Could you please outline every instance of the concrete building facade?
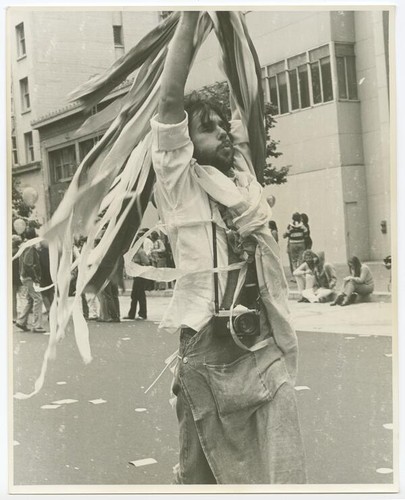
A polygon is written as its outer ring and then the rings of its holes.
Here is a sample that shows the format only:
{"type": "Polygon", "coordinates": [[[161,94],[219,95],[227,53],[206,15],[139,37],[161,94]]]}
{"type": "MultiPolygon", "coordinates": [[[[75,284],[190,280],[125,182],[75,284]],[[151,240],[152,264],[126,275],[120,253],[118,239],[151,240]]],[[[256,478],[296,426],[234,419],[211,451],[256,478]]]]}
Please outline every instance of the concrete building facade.
{"type": "MultiPolygon", "coordinates": [[[[33,9],[25,8],[9,8],[8,13],[9,73],[11,78],[13,101],[10,156],[13,177],[19,180],[20,188],[32,186],[39,192],[39,198],[36,208],[36,214],[42,222],[49,218],[50,210],[48,189],[49,174],[43,167],[39,133],[32,125],[41,117],[45,116],[64,106],[67,112],[70,108],[67,99],[70,92],[94,75],[103,73],[117,59],[133,46],[159,22],[161,14],[157,11],[107,10],[86,10],[78,8],[60,11],[56,9],[33,9]]],[[[62,175],[68,173],[66,168],[62,175]]],[[[66,179],[71,177],[71,171],[66,179]]]]}
{"type": "MultiPolygon", "coordinates": [[[[356,255],[362,260],[379,260],[390,253],[390,216],[391,212],[390,181],[389,81],[388,62],[388,15],[381,10],[365,11],[251,11],[246,14],[246,21],[261,63],[265,99],[275,105],[277,125],[272,131],[273,138],[278,141],[282,156],[273,162],[278,166],[288,165],[290,169],[287,184],[265,188],[277,198],[272,213],[282,235],[294,211],[305,212],[309,216],[314,249],[325,251],[327,260],[338,263],[345,262],[350,255],[356,255]]],[[[61,109],[60,104],[66,94],[93,74],[109,66],[116,56],[113,49],[104,51],[97,32],[114,26],[116,13],[97,13],[98,30],[93,31],[83,28],[87,19],[85,13],[73,12],[81,37],[74,45],[76,52],[55,63],[55,68],[59,63],[65,85],[59,99],[49,96],[40,114],[30,117],[40,139],[41,146],[36,145],[47,190],[44,203],[47,217],[55,210],[77,164],[103,131],[90,135],[77,136],[77,130],[87,117],[76,103],[61,109]],[[91,56],[94,65],[85,73],[87,55],[91,56]]],[[[225,79],[218,66],[218,42],[212,33],[198,54],[187,84],[187,91],[225,79]]],[[[137,23],[145,32],[158,22],[159,12],[142,13],[146,21],[137,23]]],[[[52,94],[57,72],[42,74],[40,87],[52,94]]],[[[101,107],[125,93],[128,87],[124,84],[103,102],[101,107]]],[[[152,210],[148,210],[145,224],[150,226],[157,217],[152,210]]],[[[142,33],[134,31],[132,42],[125,40],[125,50],[129,49],[142,33]]],[[[69,33],[63,32],[61,47],[68,46],[69,33]]],[[[20,83],[26,73],[19,70],[13,80],[20,83]]],[[[43,46],[41,56],[51,67],[49,56],[43,46]]],[[[60,30],[62,13],[54,17],[60,30]]],[[[282,253],[286,251],[286,241],[280,238],[282,253]]],[[[19,141],[23,140],[25,129],[19,131],[19,141]]],[[[46,39],[56,39],[55,33],[46,39]]],[[[53,56],[58,52],[55,45],[53,56]]]]}

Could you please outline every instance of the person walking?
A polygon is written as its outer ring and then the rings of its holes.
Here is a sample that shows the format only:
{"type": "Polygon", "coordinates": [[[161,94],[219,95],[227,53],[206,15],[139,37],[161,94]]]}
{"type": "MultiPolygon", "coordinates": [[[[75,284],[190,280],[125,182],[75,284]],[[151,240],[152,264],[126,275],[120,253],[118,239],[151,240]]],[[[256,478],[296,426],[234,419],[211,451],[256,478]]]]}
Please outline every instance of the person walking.
{"type": "Polygon", "coordinates": [[[349,259],[348,263],[350,275],[344,278],[342,291],[330,305],[333,306],[338,305],[345,306],[354,303],[358,296],[363,297],[371,294],[374,290],[374,280],[371,272],[369,268],[366,264],[362,264],[358,257],[353,256],[349,259]]]}
{"type": "MultiPolygon", "coordinates": [[[[19,261],[19,266],[22,284],[26,289],[26,302],[23,309],[19,315],[16,322],[16,326],[23,331],[28,331],[27,323],[31,308],[33,313],[32,333],[46,333],[42,325],[42,311],[43,303],[41,294],[37,289],[41,281],[41,271],[39,255],[37,249],[34,245],[25,249],[20,256],[19,261]]],[[[26,239],[30,240],[36,237],[36,230],[32,227],[28,227],[25,233],[26,239]]]]}
{"type": "MultiPolygon", "coordinates": [[[[153,266],[158,268],[165,267],[167,263],[166,260],[166,249],[162,239],[157,231],[153,231],[151,234],[151,239],[153,243],[152,249],[150,253],[150,259],[153,266]]],[[[161,290],[165,289],[165,282],[155,282],[154,286],[155,290],[161,290]]]]}
{"type": "MultiPolygon", "coordinates": [[[[132,319],[147,320],[147,302],[145,292],[147,281],[149,281],[144,278],[140,277],[134,277],[133,280],[131,295],[131,300],[130,309],[127,316],[123,319],[132,319]],[[136,315],[137,309],[139,303],[139,308],[138,315],[136,315]]],[[[134,262],[140,265],[145,266],[149,266],[150,262],[143,247],[140,248],[133,258],[134,262]]],[[[143,234],[140,232],[139,237],[143,234]]]]}
{"type": "MultiPolygon", "coordinates": [[[[174,38],[170,44],[162,76],[158,115],[151,120],[152,136],[152,162],[156,175],[155,198],[160,218],[166,225],[176,267],[191,273],[177,279],[171,302],[163,317],[160,327],[180,332],[180,343],[173,385],[180,436],[180,461],[176,471],[176,482],[180,484],[301,483],[306,481],[305,462],[294,388],[297,346],[295,333],[289,322],[287,300],[287,286],[279,256],[279,248],[269,229],[270,210],[267,203],[261,196],[261,187],[254,175],[246,131],[235,110],[230,124],[216,103],[193,94],[185,103],[184,90],[193,52],[193,43],[200,12],[188,11],[182,13],[174,38]],[[213,269],[216,254],[218,268],[227,267],[232,258],[227,242],[227,231],[237,231],[242,245],[254,249],[246,258],[255,259],[255,285],[260,292],[261,316],[260,326],[244,345],[243,332],[235,333],[216,314],[213,269]],[[267,289],[277,282],[277,292],[267,289]]],[[[227,273],[218,273],[219,303],[227,296],[227,273]]],[[[240,265],[249,265],[247,260],[240,265]]]]}

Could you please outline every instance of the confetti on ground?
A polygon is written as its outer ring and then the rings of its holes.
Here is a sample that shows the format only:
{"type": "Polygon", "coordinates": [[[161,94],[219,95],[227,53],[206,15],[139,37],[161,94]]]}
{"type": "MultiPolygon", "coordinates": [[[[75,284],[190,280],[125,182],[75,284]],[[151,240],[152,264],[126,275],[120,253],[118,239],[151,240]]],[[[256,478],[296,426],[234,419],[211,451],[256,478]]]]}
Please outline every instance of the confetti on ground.
{"type": "Polygon", "coordinates": [[[132,339],[129,337],[125,337],[120,339],[126,341],[132,339]]]}
{"type": "Polygon", "coordinates": [[[13,441],[13,446],[17,446],[21,444],[16,440],[13,441]]]}
{"type": "Polygon", "coordinates": [[[52,402],[52,404],[61,405],[65,404],[69,404],[78,402],[77,400],[71,399],[65,399],[61,400],[52,402]]]}
{"type": "Polygon", "coordinates": [[[311,389],[307,386],[296,386],[295,389],[296,391],[309,390],[311,389]]]}
{"type": "Polygon", "coordinates": [[[358,85],[362,85],[364,83],[365,79],[365,77],[364,77],[359,80],[358,85]]]}
{"type": "Polygon", "coordinates": [[[385,357],[392,358],[392,354],[384,354],[385,357]]]}
{"type": "Polygon", "coordinates": [[[65,385],[68,383],[65,381],[59,381],[58,380],[57,385],[65,385]]]}
{"type": "Polygon", "coordinates": [[[157,462],[155,459],[151,458],[147,458],[145,459],[144,459],[133,461],[128,462],[136,467],[139,467],[147,465],[149,465],[157,463],[157,462]]]}
{"type": "Polygon", "coordinates": [[[343,337],[348,340],[355,339],[355,337],[351,336],[347,336],[349,337],[343,337]]]}
{"type": "Polygon", "coordinates": [[[380,468],[376,470],[377,473],[382,474],[389,474],[393,473],[393,469],[387,468],[380,468]]]}
{"type": "Polygon", "coordinates": [[[49,404],[41,406],[41,409],[56,409],[60,407],[62,405],[52,404],[49,404]]]}
{"type": "Polygon", "coordinates": [[[388,424],[383,424],[383,427],[388,430],[393,430],[393,424],[391,423],[386,423],[388,424]]]}
{"type": "Polygon", "coordinates": [[[18,342],[22,344],[26,343],[26,340],[21,340],[18,342]]]}
{"type": "Polygon", "coordinates": [[[145,408],[136,408],[135,411],[138,412],[144,412],[148,410],[145,408]]]}
{"type": "Polygon", "coordinates": [[[106,400],[100,399],[95,399],[93,400],[89,400],[89,402],[96,405],[98,404],[102,404],[107,402],[106,400]]]}
{"type": "Polygon", "coordinates": [[[75,470],[79,470],[79,467],[74,467],[75,470]]]}

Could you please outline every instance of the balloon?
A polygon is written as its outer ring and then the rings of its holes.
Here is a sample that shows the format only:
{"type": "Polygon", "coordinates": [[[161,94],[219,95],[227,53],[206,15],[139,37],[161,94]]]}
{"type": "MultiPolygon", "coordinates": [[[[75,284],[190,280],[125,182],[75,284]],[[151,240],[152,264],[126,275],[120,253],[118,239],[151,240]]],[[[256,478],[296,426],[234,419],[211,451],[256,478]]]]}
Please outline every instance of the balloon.
{"type": "Polygon", "coordinates": [[[275,205],[276,199],[274,195],[271,195],[267,197],[267,201],[269,205],[271,208],[275,205]]]}
{"type": "Polygon", "coordinates": [[[25,231],[26,227],[26,224],[24,220],[20,219],[16,219],[13,224],[14,228],[17,233],[17,234],[21,234],[25,231]]]}
{"type": "Polygon", "coordinates": [[[32,187],[27,187],[23,190],[22,195],[22,197],[25,203],[30,207],[34,207],[38,199],[38,194],[36,190],[32,187]]]}

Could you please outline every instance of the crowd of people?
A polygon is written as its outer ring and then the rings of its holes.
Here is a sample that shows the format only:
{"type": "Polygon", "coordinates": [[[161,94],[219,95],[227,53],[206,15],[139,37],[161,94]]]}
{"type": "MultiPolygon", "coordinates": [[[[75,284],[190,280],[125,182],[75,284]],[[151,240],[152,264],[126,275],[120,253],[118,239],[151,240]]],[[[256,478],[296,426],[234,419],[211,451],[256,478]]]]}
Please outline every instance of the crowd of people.
{"type": "MultiPolygon", "coordinates": [[[[13,322],[20,330],[36,333],[46,333],[44,326],[44,314],[48,316],[54,296],[54,288],[50,272],[49,251],[47,242],[43,239],[41,243],[27,247],[18,258],[12,260],[12,288],[13,322]],[[32,313],[32,320],[29,328],[28,321],[32,313]]],[[[84,316],[86,320],[104,322],[121,322],[121,315],[119,297],[119,292],[125,293],[124,267],[123,259],[119,259],[116,266],[107,283],[97,294],[85,291],[81,295],[81,303],[84,316]]],[[[166,237],[154,230],[149,237],[144,238],[144,243],[135,256],[134,261],[141,265],[159,267],[174,266],[171,250],[166,237]]],[[[134,277],[132,285],[130,309],[124,319],[147,320],[147,310],[146,291],[159,290],[165,289],[167,283],[159,283],[139,277],[134,277]]],[[[69,290],[69,296],[73,297],[76,293],[77,268],[74,264],[79,258],[85,238],[76,238],[72,251],[73,259],[69,290]]],[[[35,227],[28,227],[21,236],[16,234],[12,235],[12,257],[16,255],[22,243],[37,237],[35,227]]],[[[149,229],[143,229],[138,232],[138,237],[143,236],[149,229]]],[[[169,283],[169,288],[174,285],[169,283]]]]}
{"type": "MultiPolygon", "coordinates": [[[[295,212],[292,216],[292,220],[282,237],[287,238],[287,249],[290,265],[292,280],[296,282],[299,294],[298,302],[314,303],[319,302],[330,302],[331,306],[339,305],[346,306],[355,303],[358,298],[363,298],[370,295],[374,290],[374,282],[372,274],[368,266],[360,262],[358,256],[353,256],[348,260],[349,275],[344,278],[340,291],[337,291],[337,279],[335,267],[331,263],[325,262],[325,255],[323,251],[315,252],[311,249],[313,244],[310,233],[308,214],[295,212]]],[[[274,238],[278,241],[277,225],[271,220],[269,225],[274,238]]]]}

